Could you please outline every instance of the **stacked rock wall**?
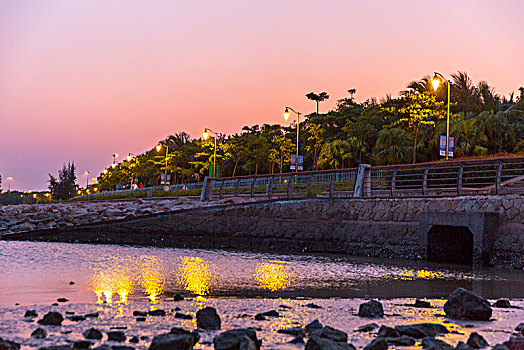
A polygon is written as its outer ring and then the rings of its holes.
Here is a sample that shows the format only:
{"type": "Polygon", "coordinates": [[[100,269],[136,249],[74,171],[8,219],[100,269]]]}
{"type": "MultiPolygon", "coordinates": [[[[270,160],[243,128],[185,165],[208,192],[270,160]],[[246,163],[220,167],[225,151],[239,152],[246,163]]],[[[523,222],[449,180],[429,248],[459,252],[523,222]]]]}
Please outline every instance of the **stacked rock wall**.
{"type": "Polygon", "coordinates": [[[419,228],[420,214],[445,212],[460,213],[498,213],[499,224],[494,233],[488,264],[522,268],[524,264],[524,223],[523,196],[480,196],[437,198],[317,199],[290,201],[276,201],[190,210],[123,222],[92,225],[82,227],[35,231],[31,233],[13,235],[8,239],[35,239],[39,240],[102,243],[117,243],[176,247],[230,249],[293,253],[313,252],[320,253],[333,253],[390,258],[425,259],[427,252],[427,244],[423,233],[419,228]]]}

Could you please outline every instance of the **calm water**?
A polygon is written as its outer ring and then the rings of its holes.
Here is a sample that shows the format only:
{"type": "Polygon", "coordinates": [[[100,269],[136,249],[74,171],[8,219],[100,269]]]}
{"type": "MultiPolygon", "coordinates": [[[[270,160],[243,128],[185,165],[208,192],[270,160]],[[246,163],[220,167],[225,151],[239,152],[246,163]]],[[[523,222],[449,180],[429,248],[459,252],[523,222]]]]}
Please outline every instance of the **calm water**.
{"type": "Polygon", "coordinates": [[[488,269],[478,270],[462,267],[418,262],[327,256],[274,255],[220,251],[173,249],[103,245],[27,242],[10,242],[0,241],[0,307],[7,307],[19,303],[23,305],[49,303],[53,302],[59,297],[64,297],[74,302],[111,302],[131,300],[157,301],[175,293],[181,293],[187,295],[261,297],[362,297],[366,296],[386,298],[415,297],[437,298],[446,296],[454,289],[459,286],[472,290],[488,298],[506,297],[519,298],[524,297],[524,272],[516,270],[488,269]]]}

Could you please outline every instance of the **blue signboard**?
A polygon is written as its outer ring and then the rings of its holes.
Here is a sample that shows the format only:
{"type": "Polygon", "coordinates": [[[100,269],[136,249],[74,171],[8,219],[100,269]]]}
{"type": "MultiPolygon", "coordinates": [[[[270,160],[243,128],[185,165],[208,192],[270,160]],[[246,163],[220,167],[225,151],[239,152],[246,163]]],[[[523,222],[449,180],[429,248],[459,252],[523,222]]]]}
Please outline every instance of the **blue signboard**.
{"type": "MultiPolygon", "coordinates": [[[[292,170],[296,170],[296,155],[292,154],[291,156],[290,163],[290,169],[292,170]]],[[[303,156],[299,155],[298,158],[298,170],[303,170],[303,156]]]]}
{"type": "MultiPolygon", "coordinates": [[[[446,136],[442,135],[440,137],[440,154],[441,156],[445,156],[446,154],[446,136]]],[[[453,157],[454,141],[454,137],[449,137],[449,146],[448,155],[449,157],[453,157]]]]}

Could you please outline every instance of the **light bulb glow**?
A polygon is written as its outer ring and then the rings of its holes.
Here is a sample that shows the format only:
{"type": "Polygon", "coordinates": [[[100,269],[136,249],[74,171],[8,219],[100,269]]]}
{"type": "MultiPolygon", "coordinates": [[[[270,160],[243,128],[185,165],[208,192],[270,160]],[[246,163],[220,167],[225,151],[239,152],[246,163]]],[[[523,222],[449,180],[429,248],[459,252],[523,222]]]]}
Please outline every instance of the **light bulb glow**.
{"type": "Polygon", "coordinates": [[[156,147],[156,151],[159,152],[160,151],[162,146],[161,145],[157,145],[156,147]]]}
{"type": "Polygon", "coordinates": [[[210,134],[206,131],[204,131],[203,134],[203,139],[206,140],[208,139],[209,135],[210,134]]]}
{"type": "Polygon", "coordinates": [[[437,90],[440,84],[440,81],[438,79],[433,79],[432,81],[432,85],[435,92],[437,90]]]}

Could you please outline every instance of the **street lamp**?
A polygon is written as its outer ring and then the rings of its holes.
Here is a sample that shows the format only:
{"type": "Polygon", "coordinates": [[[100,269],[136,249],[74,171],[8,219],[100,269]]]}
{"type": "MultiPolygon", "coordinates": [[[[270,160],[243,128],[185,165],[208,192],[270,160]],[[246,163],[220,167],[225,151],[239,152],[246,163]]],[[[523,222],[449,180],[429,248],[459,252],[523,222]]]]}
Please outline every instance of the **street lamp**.
{"type": "Polygon", "coordinates": [[[203,139],[206,140],[208,139],[209,135],[209,133],[212,133],[214,136],[214,147],[213,166],[213,177],[215,177],[216,173],[216,144],[217,134],[213,131],[211,129],[205,128],[203,134],[203,139]]]}
{"type": "Polygon", "coordinates": [[[88,187],[89,175],[89,171],[85,171],[85,173],[84,173],[86,176],[86,190],[88,187]]]}
{"type": "Polygon", "coordinates": [[[284,117],[285,121],[287,121],[290,115],[290,111],[291,111],[296,114],[297,114],[297,133],[296,152],[296,161],[295,166],[296,172],[298,172],[298,168],[299,148],[299,134],[300,116],[301,112],[296,112],[293,108],[289,107],[286,107],[284,113],[284,117]]]}
{"type": "Polygon", "coordinates": [[[10,192],[10,188],[11,180],[14,178],[11,177],[9,177],[7,178],[8,182],[8,192],[10,192]]]}
{"type": "Polygon", "coordinates": [[[116,153],[112,155],[113,157],[113,162],[112,167],[115,168],[117,163],[116,164],[116,159],[118,156],[118,154],[116,153]]]}
{"type": "MultiPolygon", "coordinates": [[[[165,149],[166,147],[165,162],[165,167],[164,178],[164,182],[167,186],[167,163],[168,149],[169,149],[167,144],[166,142],[165,149]]],[[[161,150],[162,146],[161,144],[158,144],[156,147],[157,152],[159,152],[161,150]]]]}
{"type": "Polygon", "coordinates": [[[450,82],[441,74],[435,71],[434,76],[434,77],[432,81],[433,88],[436,92],[440,84],[440,79],[444,80],[447,84],[448,89],[447,90],[447,114],[446,135],[446,154],[445,156],[447,161],[449,158],[449,127],[450,105],[450,82]]]}

